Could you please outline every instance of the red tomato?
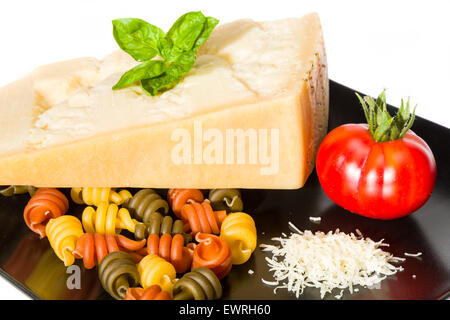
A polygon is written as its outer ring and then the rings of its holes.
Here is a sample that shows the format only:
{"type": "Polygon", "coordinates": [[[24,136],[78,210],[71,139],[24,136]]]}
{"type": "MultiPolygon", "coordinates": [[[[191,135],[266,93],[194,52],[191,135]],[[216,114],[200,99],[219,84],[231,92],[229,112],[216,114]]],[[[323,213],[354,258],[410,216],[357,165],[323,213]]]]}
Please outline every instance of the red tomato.
{"type": "Polygon", "coordinates": [[[384,142],[375,142],[370,133],[368,124],[347,124],[332,130],[325,138],[319,148],[316,161],[316,168],[320,183],[328,197],[338,205],[350,211],[367,217],[381,219],[395,219],[409,214],[420,208],[429,198],[435,183],[436,175],[436,164],[432,151],[424,141],[410,130],[400,139],[384,142]]]}

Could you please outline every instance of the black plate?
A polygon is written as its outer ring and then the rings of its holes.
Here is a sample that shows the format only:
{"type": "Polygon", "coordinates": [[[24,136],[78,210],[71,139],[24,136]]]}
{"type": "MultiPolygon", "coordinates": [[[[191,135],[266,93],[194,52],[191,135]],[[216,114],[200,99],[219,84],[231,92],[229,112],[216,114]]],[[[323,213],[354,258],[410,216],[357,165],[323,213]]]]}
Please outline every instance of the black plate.
{"type": "MultiPolygon", "coordinates": [[[[332,203],[323,192],[314,171],[303,189],[289,191],[281,190],[243,190],[245,211],[253,215],[257,225],[259,243],[272,243],[270,239],[284,232],[289,234],[288,220],[302,230],[320,231],[340,230],[349,233],[359,229],[365,236],[377,241],[383,239],[391,245],[386,250],[398,257],[404,257],[404,253],[423,252],[420,258],[408,258],[401,264],[405,270],[384,280],[377,289],[359,288],[358,293],[350,294],[345,290],[342,299],[440,299],[450,295],[450,152],[447,145],[450,140],[450,130],[418,117],[412,129],[429,144],[435,155],[438,169],[436,185],[431,198],[420,210],[409,216],[400,219],[388,221],[373,220],[350,213],[332,203]],[[323,219],[320,224],[311,223],[309,216],[319,216],[323,219]]],[[[27,194],[8,198],[0,196],[0,274],[33,298],[50,299],[110,299],[98,283],[96,270],[84,271],[81,276],[81,289],[67,290],[66,281],[70,275],[59,259],[55,256],[46,239],[42,240],[28,230],[23,220],[22,212],[28,200],[27,194]]],[[[268,255],[258,248],[247,263],[240,266],[234,266],[230,274],[222,281],[224,288],[224,299],[295,299],[294,295],[283,289],[274,294],[273,288],[263,284],[260,279],[272,280],[264,258],[268,255]],[[255,272],[251,275],[247,273],[250,269],[255,272]]],[[[364,122],[363,112],[353,90],[330,80],[330,129],[342,124],[352,122],[364,122]]],[[[309,287],[299,299],[320,299],[319,290],[309,287]]],[[[341,290],[337,290],[331,295],[327,295],[324,299],[333,299],[341,290]]],[[[80,208],[72,207],[71,212],[77,216],[80,212],[80,208]]]]}

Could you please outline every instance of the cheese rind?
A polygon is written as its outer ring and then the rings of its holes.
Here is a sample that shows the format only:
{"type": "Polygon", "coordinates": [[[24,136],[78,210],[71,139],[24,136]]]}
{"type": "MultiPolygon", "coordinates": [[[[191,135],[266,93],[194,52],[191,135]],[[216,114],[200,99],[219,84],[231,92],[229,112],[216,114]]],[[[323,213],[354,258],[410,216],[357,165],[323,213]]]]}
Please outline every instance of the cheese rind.
{"type": "Polygon", "coordinates": [[[30,185],[52,187],[143,187],[166,188],[220,188],[224,187],[292,189],[302,187],[313,168],[315,153],[326,132],[328,119],[328,81],[325,50],[319,18],[315,13],[302,18],[258,23],[248,20],[241,20],[218,27],[200,50],[195,66],[179,85],[159,96],[151,97],[144,94],[137,84],[114,92],[111,87],[121,74],[137,63],[122,52],[114,53],[103,61],[92,59],[80,59],[43,67],[26,78],[0,89],[0,184],[30,185]],[[239,137],[234,141],[234,148],[230,152],[227,137],[241,134],[243,149],[239,149],[239,137]]]}

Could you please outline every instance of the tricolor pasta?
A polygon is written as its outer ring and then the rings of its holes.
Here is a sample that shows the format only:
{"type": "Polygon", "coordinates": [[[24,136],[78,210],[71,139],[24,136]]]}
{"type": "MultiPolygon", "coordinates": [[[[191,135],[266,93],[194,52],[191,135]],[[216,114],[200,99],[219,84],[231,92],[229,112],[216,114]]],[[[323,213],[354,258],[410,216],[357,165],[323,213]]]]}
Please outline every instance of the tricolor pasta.
{"type": "Polygon", "coordinates": [[[1,190],[0,189],[0,194],[4,196],[8,197],[16,195],[28,193],[31,196],[33,196],[37,190],[37,188],[32,186],[11,185],[11,186],[5,188],[1,190]]]}
{"type": "Polygon", "coordinates": [[[224,220],[221,227],[220,237],[227,243],[230,248],[232,255],[232,264],[236,265],[245,263],[248,260],[255,249],[257,244],[257,234],[254,220],[248,214],[241,212],[236,212],[228,215],[224,220]]]}
{"type": "Polygon", "coordinates": [[[182,207],[181,212],[182,219],[188,224],[191,231],[194,236],[200,232],[205,233],[220,234],[220,227],[222,222],[226,216],[226,211],[213,211],[209,201],[206,200],[201,203],[194,202],[186,204],[182,207]]]}
{"type": "Polygon", "coordinates": [[[198,300],[213,300],[221,298],[222,294],[222,286],[217,276],[210,269],[203,267],[197,267],[190,272],[185,274],[183,277],[176,282],[173,288],[173,300],[189,300],[193,299],[198,300]]]}
{"type": "Polygon", "coordinates": [[[78,204],[84,204],[98,206],[102,202],[111,202],[120,205],[125,202],[131,197],[131,193],[126,190],[122,190],[118,192],[111,188],[72,188],[70,193],[73,201],[78,204]]]}
{"type": "Polygon", "coordinates": [[[197,189],[170,189],[168,192],[168,201],[175,215],[180,219],[182,219],[181,211],[184,205],[192,201],[201,202],[205,199],[201,191],[197,189]]]}
{"type": "Polygon", "coordinates": [[[142,222],[149,222],[150,218],[152,214],[158,212],[163,215],[167,215],[169,211],[169,206],[166,200],[162,199],[154,190],[150,189],[142,189],[124,203],[124,207],[128,208],[128,209],[134,218],[142,222]]]}
{"type": "Polygon", "coordinates": [[[220,279],[224,278],[231,270],[232,265],[231,261],[232,259],[231,252],[226,242],[217,236],[211,234],[199,233],[195,236],[195,240],[200,243],[195,247],[193,257],[192,268],[201,267],[205,267],[212,270],[217,276],[220,279]]]}
{"type": "Polygon", "coordinates": [[[40,235],[41,239],[46,236],[46,225],[50,219],[58,217],[65,214],[69,208],[69,204],[68,200],[64,194],[54,188],[39,188],[30,200],[24,210],[24,220],[28,227],[34,232],[40,235]]]}
{"type": "Polygon", "coordinates": [[[145,289],[138,287],[133,288],[129,288],[126,293],[124,300],[170,300],[170,295],[167,291],[162,291],[160,286],[158,285],[153,285],[145,289]]]}
{"type": "Polygon", "coordinates": [[[136,239],[146,239],[149,235],[153,234],[162,235],[167,233],[171,235],[179,234],[183,234],[185,229],[185,225],[182,221],[178,219],[174,221],[171,216],[163,216],[158,212],[152,213],[147,222],[140,222],[136,223],[135,228],[134,234],[136,239]]]}
{"type": "Polygon", "coordinates": [[[135,241],[127,238],[122,235],[117,235],[107,234],[105,235],[97,233],[94,234],[90,233],[85,233],[77,240],[75,249],[72,254],[78,259],[83,259],[83,262],[86,269],[91,269],[95,267],[97,262],[99,264],[108,253],[127,250],[132,251],[137,251],[141,249],[145,246],[146,242],[145,240],[139,241],[135,241]]]}
{"type": "Polygon", "coordinates": [[[226,210],[227,213],[234,212],[239,212],[243,210],[243,204],[240,191],[237,189],[212,189],[209,193],[208,199],[209,199],[213,208],[218,211],[221,210],[226,210]]]}
{"type": "Polygon", "coordinates": [[[134,232],[137,221],[133,221],[127,209],[123,208],[119,208],[116,204],[104,202],[100,202],[97,208],[89,206],[84,209],[82,216],[82,220],[85,231],[89,233],[112,234],[120,233],[121,229],[125,229],[131,232],[134,232]]]}
{"type": "Polygon", "coordinates": [[[167,233],[165,233],[160,237],[156,234],[152,234],[148,237],[147,242],[147,250],[148,254],[155,254],[163,258],[171,263],[174,267],[177,273],[183,273],[190,269],[192,262],[193,249],[184,246],[184,239],[182,235],[178,234],[174,235],[174,237],[167,233]]]}
{"type": "MultiPolygon", "coordinates": [[[[247,261],[256,247],[256,228],[253,219],[247,214],[236,210],[243,207],[241,195],[238,189],[214,189],[209,192],[209,199],[204,199],[203,192],[197,189],[169,189],[167,195],[168,202],[161,197],[162,192],[151,189],[140,189],[134,195],[128,190],[117,191],[113,188],[71,188],[70,198],[75,206],[75,217],[69,208],[73,209],[64,193],[54,188],[39,188],[29,201],[24,210],[24,220],[31,230],[43,237],[47,236],[49,242],[58,259],[62,260],[65,267],[71,265],[80,258],[85,269],[97,269],[99,279],[104,290],[115,299],[123,300],[206,300],[219,299],[222,295],[221,279],[227,276],[234,264],[241,264],[247,261]]],[[[18,194],[26,192],[26,188],[11,186],[4,192],[18,194]]]]}
{"type": "Polygon", "coordinates": [[[75,216],[65,215],[54,219],[50,219],[46,226],[46,232],[49,242],[59,259],[63,261],[65,266],[69,266],[73,264],[75,259],[73,253],[74,252],[77,240],[84,234],[81,223],[75,216]]]}
{"type": "Polygon", "coordinates": [[[139,273],[135,263],[131,256],[128,253],[120,251],[114,251],[104,257],[98,267],[98,272],[100,281],[104,289],[114,298],[119,300],[125,298],[127,290],[131,287],[135,287],[139,282],[139,273]]]}
{"type": "Polygon", "coordinates": [[[139,270],[141,284],[144,289],[149,287],[153,285],[159,285],[162,290],[172,294],[172,290],[176,277],[176,271],[173,265],[167,261],[157,255],[153,254],[148,254],[150,255],[145,256],[138,265],[138,272],[139,270]]]}

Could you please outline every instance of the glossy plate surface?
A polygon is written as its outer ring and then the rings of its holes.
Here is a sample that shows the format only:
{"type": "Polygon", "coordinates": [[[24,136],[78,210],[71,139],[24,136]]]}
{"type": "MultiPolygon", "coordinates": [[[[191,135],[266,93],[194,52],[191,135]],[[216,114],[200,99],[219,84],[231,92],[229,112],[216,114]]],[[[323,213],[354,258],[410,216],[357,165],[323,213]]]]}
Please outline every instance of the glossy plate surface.
{"type": "MultiPolygon", "coordinates": [[[[359,288],[357,293],[349,294],[348,290],[344,291],[342,299],[436,299],[448,297],[450,288],[450,152],[448,145],[450,130],[426,120],[417,117],[412,130],[424,139],[432,149],[436,159],[438,171],[436,185],[431,198],[422,208],[410,216],[390,221],[373,220],[350,213],[332,203],[322,190],[314,171],[303,189],[295,190],[242,190],[245,210],[255,218],[258,232],[258,243],[272,244],[271,238],[290,233],[288,222],[292,222],[301,230],[322,231],[326,232],[337,229],[349,233],[359,229],[363,235],[377,241],[383,239],[391,246],[384,249],[396,256],[407,258],[401,265],[406,270],[384,280],[376,289],[359,288]],[[411,253],[423,252],[421,258],[405,257],[404,252],[411,253]],[[321,222],[317,224],[310,221],[309,216],[321,217],[321,222]]],[[[0,274],[33,298],[48,299],[111,299],[99,285],[96,269],[81,273],[81,289],[68,289],[66,283],[69,276],[63,264],[52,251],[46,239],[41,240],[27,228],[23,220],[23,210],[29,198],[27,194],[8,198],[0,196],[0,274]]],[[[260,279],[273,280],[264,259],[268,254],[257,248],[251,259],[241,266],[234,266],[231,272],[222,282],[224,289],[224,299],[296,299],[294,295],[281,288],[274,295],[273,288],[262,283],[260,279]],[[250,269],[255,272],[251,275],[247,273],[250,269]]],[[[363,112],[353,90],[330,80],[330,129],[342,124],[364,122],[363,112]]],[[[320,299],[319,289],[307,288],[300,299],[320,299]]],[[[82,208],[71,205],[70,213],[79,216],[82,208]]],[[[326,295],[324,299],[333,299],[341,290],[337,290],[332,294],[326,295]]],[[[166,190],[159,190],[164,197],[166,190]]]]}

